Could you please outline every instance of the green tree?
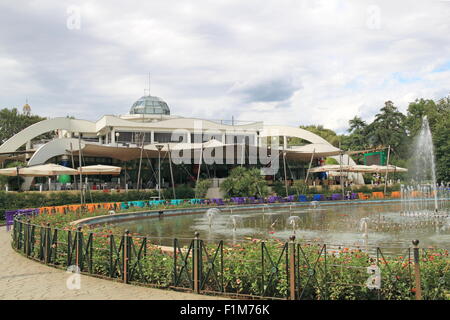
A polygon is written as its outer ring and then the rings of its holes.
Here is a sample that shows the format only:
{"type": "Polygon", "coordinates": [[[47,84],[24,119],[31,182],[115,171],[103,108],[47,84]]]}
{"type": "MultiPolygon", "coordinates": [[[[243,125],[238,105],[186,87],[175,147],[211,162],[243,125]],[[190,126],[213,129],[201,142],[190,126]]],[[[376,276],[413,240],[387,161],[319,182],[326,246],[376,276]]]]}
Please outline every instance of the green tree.
{"type": "MultiPolygon", "coordinates": [[[[19,188],[18,181],[20,185],[21,184],[22,184],[24,180],[22,177],[17,178],[16,176],[0,176],[0,185],[2,189],[4,189],[6,184],[8,185],[10,191],[11,190],[19,190],[19,188]]],[[[18,161],[14,161],[16,162],[12,162],[8,163],[5,167],[7,168],[18,167],[25,167],[26,163],[18,161]]]]}
{"type": "Polygon", "coordinates": [[[349,120],[349,130],[348,128],[349,135],[342,139],[344,148],[344,144],[346,149],[354,150],[358,150],[363,149],[368,145],[367,136],[367,123],[356,115],[353,119],[349,120]]]}
{"type": "Polygon", "coordinates": [[[437,105],[437,109],[439,116],[434,127],[432,128],[433,142],[435,151],[436,163],[436,168],[437,180],[446,182],[450,181],[450,98],[445,98],[438,101],[437,105]]]}
{"type": "Polygon", "coordinates": [[[405,115],[398,111],[398,110],[394,105],[392,101],[386,101],[385,105],[375,117],[374,121],[369,125],[367,127],[367,138],[372,146],[391,146],[392,156],[395,156],[399,158],[405,157],[407,153],[407,148],[409,140],[405,126],[405,115]]]}
{"type": "Polygon", "coordinates": [[[267,181],[261,176],[260,169],[256,168],[248,169],[244,167],[237,167],[231,170],[229,177],[225,179],[221,185],[221,190],[225,192],[228,197],[250,197],[248,196],[262,197],[267,196],[268,192],[267,181]]]}
{"type": "Polygon", "coordinates": [[[198,198],[205,198],[206,195],[208,190],[211,185],[211,180],[207,179],[201,179],[196,183],[195,190],[195,197],[198,198]]]}
{"type": "Polygon", "coordinates": [[[405,121],[406,129],[408,130],[408,134],[412,137],[416,136],[419,131],[420,131],[422,123],[422,118],[426,115],[430,124],[430,128],[434,128],[440,117],[437,105],[433,100],[429,99],[416,99],[415,101],[409,104],[405,121]]]}
{"type": "Polygon", "coordinates": [[[307,126],[300,126],[300,128],[304,129],[313,133],[323,138],[331,144],[336,147],[339,147],[340,138],[339,137],[333,130],[324,128],[322,125],[311,125],[307,126]]]}
{"type": "MultiPolygon", "coordinates": [[[[33,124],[46,119],[36,115],[22,114],[15,108],[9,109],[5,108],[0,110],[0,144],[2,144],[7,140],[17,133],[33,124]]],[[[43,137],[38,137],[35,139],[39,139],[43,137]]],[[[45,137],[49,137],[48,133],[45,137]]]]}

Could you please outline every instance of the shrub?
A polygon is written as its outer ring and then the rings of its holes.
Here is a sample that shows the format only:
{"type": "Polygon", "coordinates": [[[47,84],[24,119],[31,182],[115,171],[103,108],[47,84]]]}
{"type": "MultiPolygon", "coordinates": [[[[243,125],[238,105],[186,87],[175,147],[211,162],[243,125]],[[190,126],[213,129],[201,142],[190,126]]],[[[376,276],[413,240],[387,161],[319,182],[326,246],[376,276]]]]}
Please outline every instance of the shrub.
{"type": "Polygon", "coordinates": [[[231,171],[229,176],[223,182],[220,188],[224,191],[227,197],[250,197],[248,196],[264,197],[268,195],[268,188],[267,183],[261,174],[259,169],[255,168],[249,169],[242,167],[236,167],[231,171]]]}
{"type": "Polygon", "coordinates": [[[195,197],[198,198],[204,198],[206,195],[208,190],[211,185],[211,180],[207,179],[201,179],[203,180],[199,180],[196,184],[195,191],[195,197]]]}
{"type": "MultiPolygon", "coordinates": [[[[180,185],[175,187],[175,192],[177,200],[178,199],[189,199],[194,198],[195,194],[194,189],[188,185],[180,185]]],[[[174,199],[173,193],[173,189],[171,188],[166,188],[163,193],[163,197],[166,199],[174,199]]]]}

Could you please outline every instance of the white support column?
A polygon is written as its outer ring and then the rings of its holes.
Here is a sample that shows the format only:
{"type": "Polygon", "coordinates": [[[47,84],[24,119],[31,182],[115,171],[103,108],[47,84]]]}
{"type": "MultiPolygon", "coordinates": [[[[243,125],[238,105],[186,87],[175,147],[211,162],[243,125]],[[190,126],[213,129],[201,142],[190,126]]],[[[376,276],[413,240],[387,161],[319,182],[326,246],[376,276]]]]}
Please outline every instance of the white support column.
{"type": "Polygon", "coordinates": [[[287,136],[283,136],[283,144],[285,151],[287,148],[287,136]]]}
{"type": "Polygon", "coordinates": [[[114,144],[115,142],[115,130],[114,128],[112,129],[110,135],[111,133],[111,144],[114,144]]]}
{"type": "Polygon", "coordinates": [[[150,143],[153,144],[154,144],[154,130],[152,130],[151,133],[151,139],[150,143]]]}

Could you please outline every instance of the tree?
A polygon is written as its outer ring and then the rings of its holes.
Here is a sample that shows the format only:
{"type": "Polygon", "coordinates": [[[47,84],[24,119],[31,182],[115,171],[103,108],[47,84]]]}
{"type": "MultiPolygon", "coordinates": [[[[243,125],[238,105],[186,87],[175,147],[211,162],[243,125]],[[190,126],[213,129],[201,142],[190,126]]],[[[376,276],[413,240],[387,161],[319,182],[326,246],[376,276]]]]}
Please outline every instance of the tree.
{"type": "Polygon", "coordinates": [[[300,128],[304,129],[313,133],[321,137],[327,141],[331,144],[336,147],[339,147],[340,138],[339,137],[333,130],[324,128],[322,125],[310,125],[308,126],[300,126],[300,128]]]}
{"type": "Polygon", "coordinates": [[[447,97],[438,101],[437,105],[436,105],[439,116],[434,127],[432,129],[433,141],[435,153],[436,163],[436,170],[437,180],[439,181],[450,182],[450,98],[447,97]]]}
{"type": "Polygon", "coordinates": [[[430,128],[434,128],[439,117],[438,109],[436,104],[433,100],[427,99],[416,99],[415,101],[409,104],[405,121],[406,128],[410,136],[413,137],[417,135],[421,128],[422,122],[422,117],[427,116],[430,126],[430,128]]]}
{"type": "MultiPolygon", "coordinates": [[[[7,183],[8,184],[9,190],[19,190],[19,188],[18,181],[20,185],[23,183],[24,179],[21,177],[17,178],[16,176],[0,176],[0,184],[3,189],[7,183]]],[[[6,168],[19,167],[25,167],[27,163],[19,161],[13,161],[15,162],[11,162],[6,165],[6,168]]]]}
{"type": "MultiPolygon", "coordinates": [[[[9,109],[5,108],[0,111],[0,145],[17,133],[33,124],[41,121],[47,119],[36,115],[22,114],[15,108],[9,109]]],[[[49,137],[48,133],[45,137],[49,137]]]]}
{"type": "Polygon", "coordinates": [[[267,196],[268,192],[267,182],[265,180],[261,175],[260,170],[256,168],[248,169],[244,167],[237,167],[232,169],[229,176],[225,179],[221,185],[221,190],[225,192],[229,197],[251,197],[249,196],[262,197],[267,196]]]}
{"type": "Polygon", "coordinates": [[[364,149],[368,143],[367,138],[367,123],[356,115],[353,119],[349,120],[349,127],[348,131],[350,134],[341,140],[345,143],[345,149],[355,150],[364,149]]]}
{"type": "Polygon", "coordinates": [[[372,146],[391,146],[391,150],[395,156],[400,158],[407,155],[408,137],[405,127],[405,115],[398,111],[398,110],[394,105],[392,101],[386,101],[384,107],[380,109],[380,113],[376,115],[374,120],[371,124],[367,126],[367,136],[368,140],[372,146]]]}
{"type": "Polygon", "coordinates": [[[210,186],[212,181],[208,179],[201,179],[196,183],[195,190],[195,197],[198,198],[204,198],[206,195],[210,186]]]}

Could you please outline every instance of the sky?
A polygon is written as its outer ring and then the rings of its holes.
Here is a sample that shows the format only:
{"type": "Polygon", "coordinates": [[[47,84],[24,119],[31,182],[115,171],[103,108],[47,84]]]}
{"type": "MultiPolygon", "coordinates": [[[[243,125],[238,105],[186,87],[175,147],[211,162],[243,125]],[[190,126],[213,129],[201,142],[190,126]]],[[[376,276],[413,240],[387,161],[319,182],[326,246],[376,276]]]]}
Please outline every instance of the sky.
{"type": "Polygon", "coordinates": [[[105,114],[126,114],[135,100],[148,93],[150,73],[150,93],[162,98],[168,103],[173,115],[219,120],[263,121],[268,124],[297,126],[317,124],[344,134],[350,120],[356,115],[370,122],[388,99],[405,113],[409,103],[418,98],[437,99],[450,95],[450,1],[430,0],[426,1],[298,0],[237,0],[193,1],[177,0],[121,1],[115,0],[77,1],[56,0],[26,1],[0,0],[0,108],[22,107],[28,99],[33,114],[49,117],[68,116],[95,121],[105,114]]]}

